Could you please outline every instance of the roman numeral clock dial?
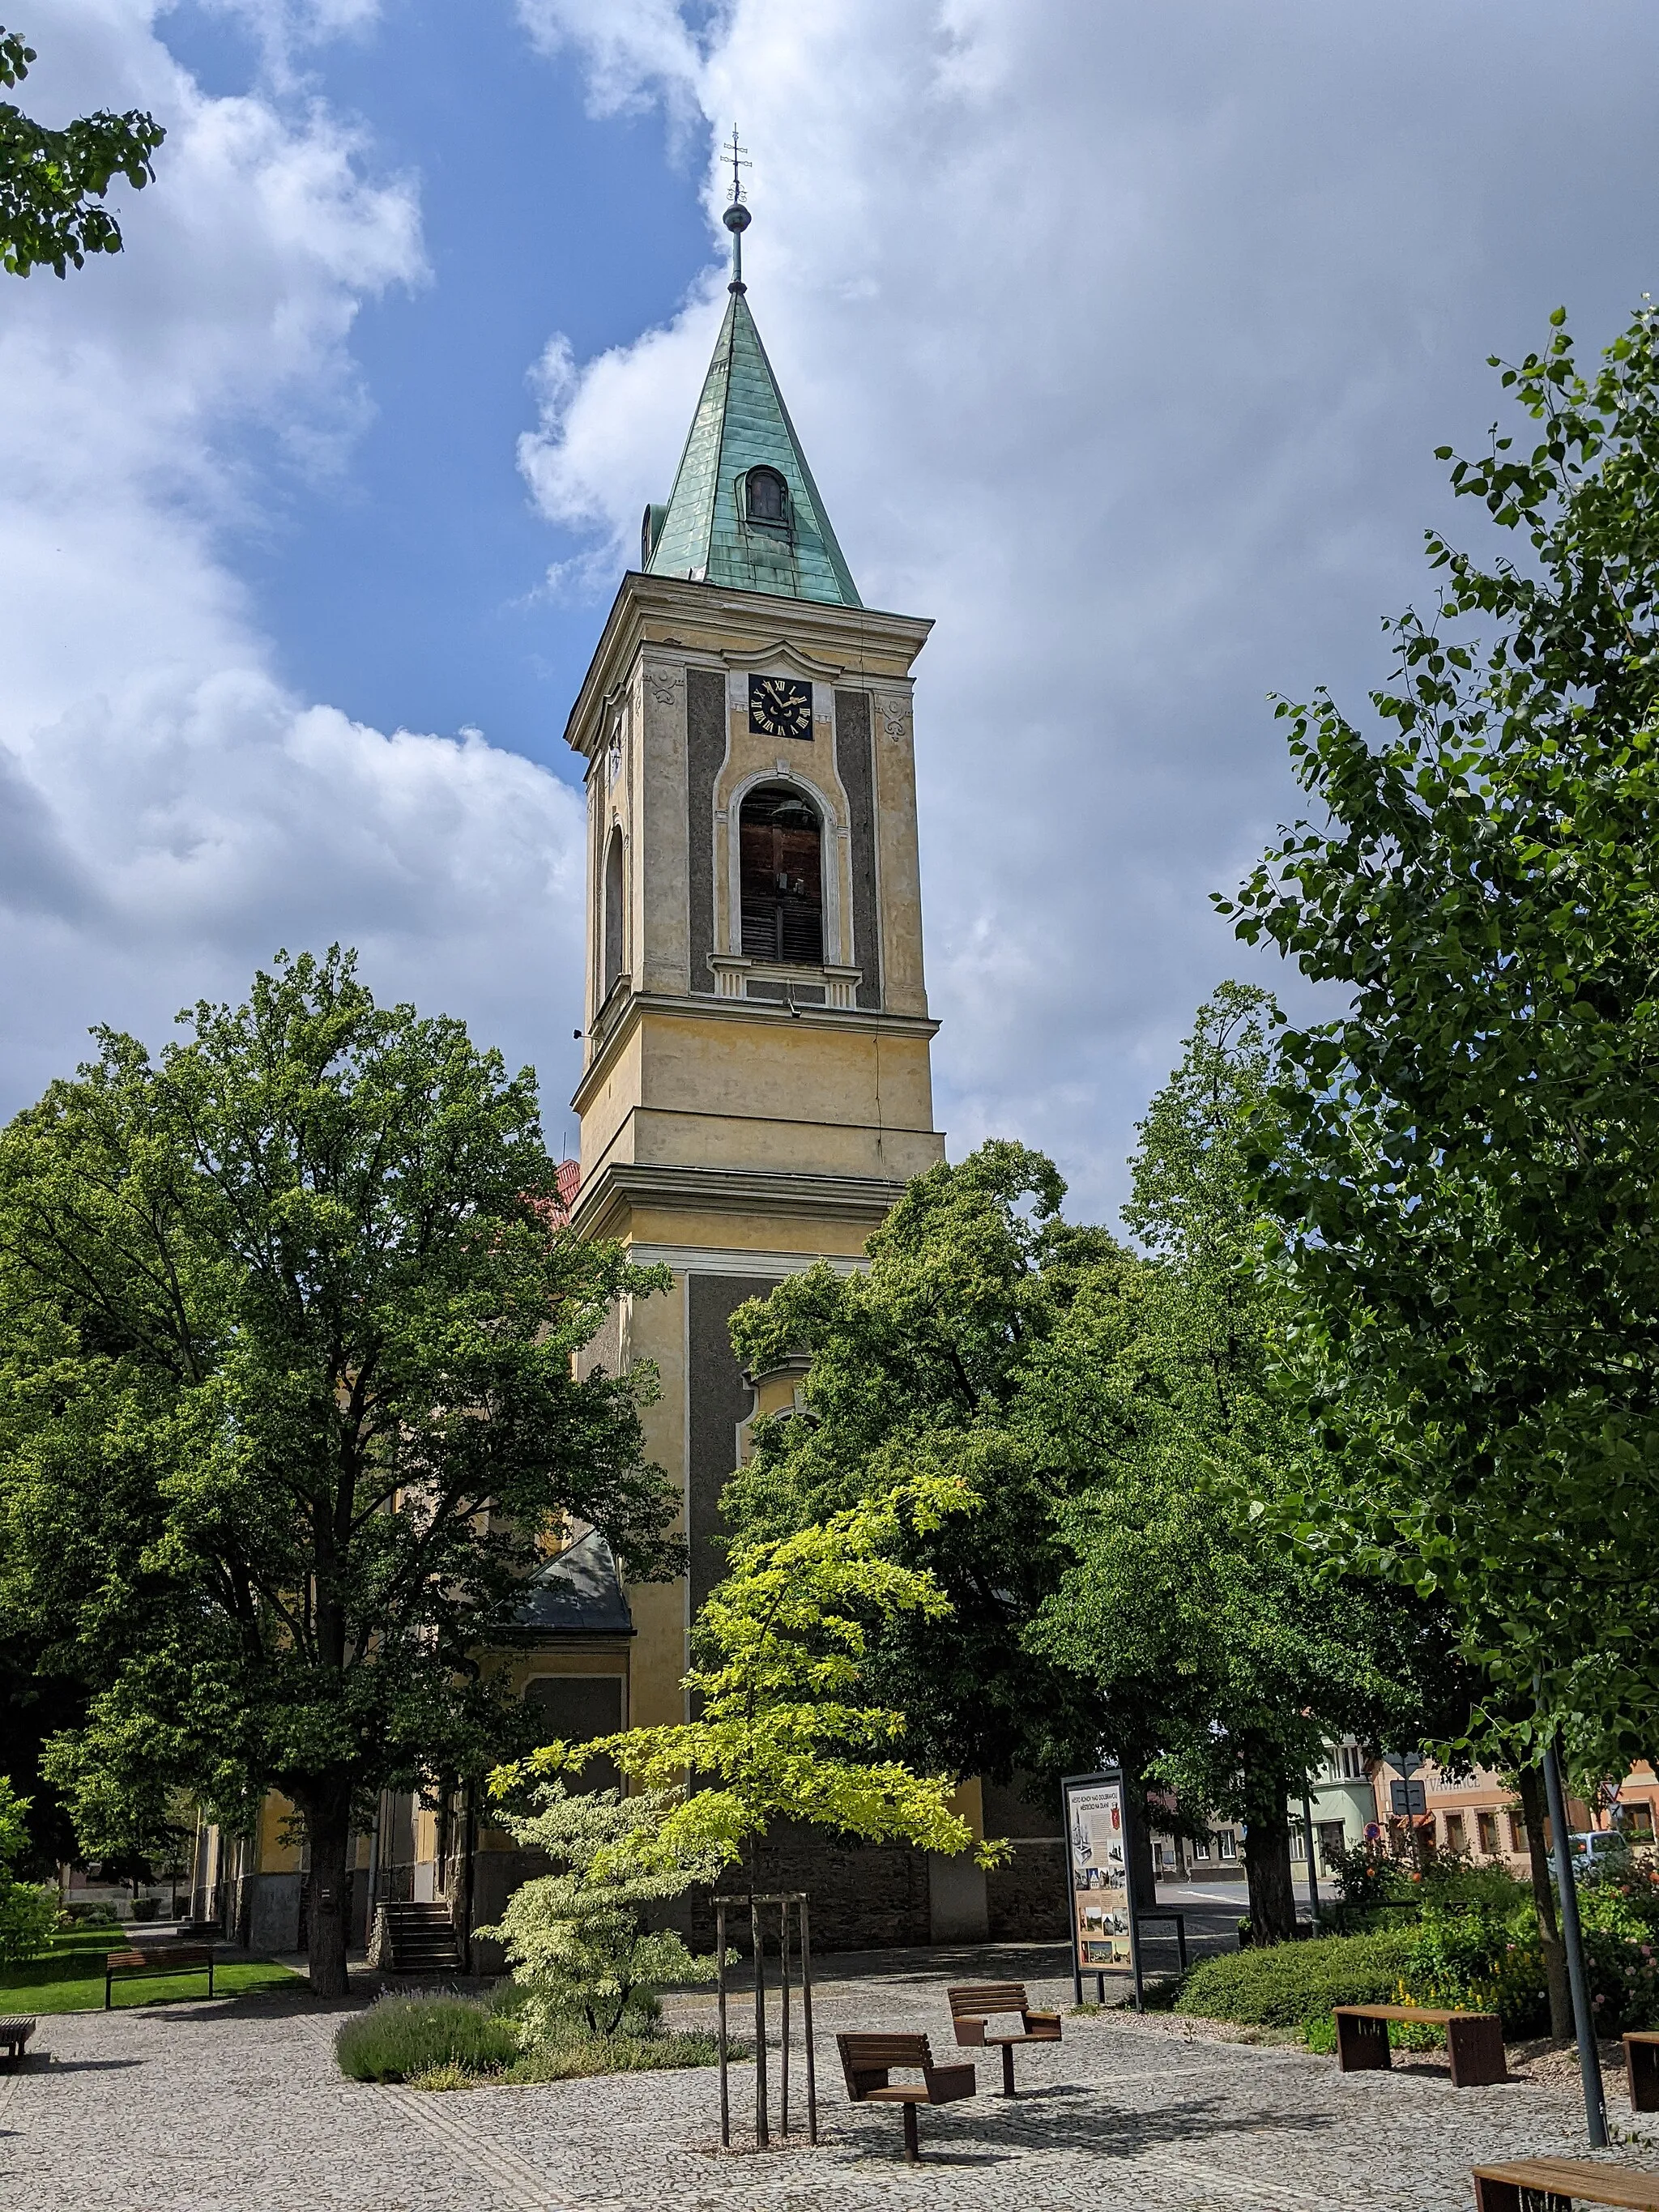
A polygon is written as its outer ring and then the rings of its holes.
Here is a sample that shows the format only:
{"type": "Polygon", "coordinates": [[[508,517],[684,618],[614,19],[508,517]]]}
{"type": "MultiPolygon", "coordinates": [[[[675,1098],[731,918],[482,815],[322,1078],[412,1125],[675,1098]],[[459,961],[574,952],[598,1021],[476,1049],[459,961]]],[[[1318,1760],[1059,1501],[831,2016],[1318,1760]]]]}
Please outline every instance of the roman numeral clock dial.
{"type": "Polygon", "coordinates": [[[749,690],[749,721],[751,732],[770,738],[811,739],[812,731],[812,686],[807,682],[775,677],[750,675],[749,690]]]}

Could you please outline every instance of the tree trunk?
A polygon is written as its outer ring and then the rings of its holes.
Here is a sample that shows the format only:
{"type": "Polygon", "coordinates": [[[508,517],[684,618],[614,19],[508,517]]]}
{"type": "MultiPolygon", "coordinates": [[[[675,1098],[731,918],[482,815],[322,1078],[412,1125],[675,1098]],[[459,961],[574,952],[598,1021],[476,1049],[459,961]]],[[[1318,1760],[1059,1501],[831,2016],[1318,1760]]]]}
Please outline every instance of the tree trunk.
{"type": "Polygon", "coordinates": [[[1157,1872],[1152,1852],[1152,1810],[1146,1789],[1132,1782],[1126,1784],[1125,1802],[1128,1831],[1128,1842],[1134,1887],[1144,1910],[1156,1905],[1157,1872]]]}
{"type": "Polygon", "coordinates": [[[1290,1826],[1282,1790],[1265,1814],[1253,1808],[1246,1827],[1246,1867],[1252,1942],[1260,1946],[1294,1940],[1297,1923],[1294,1879],[1290,1851],[1290,1826]]]}
{"type": "Polygon", "coordinates": [[[1537,1914],[1548,1994],[1551,2036],[1562,2043],[1571,2039],[1574,2030],[1565,1948],[1559,1928],[1548,1853],[1545,1843],[1546,1795],[1540,1769],[1531,1765],[1519,1770],[1517,1781],[1526,1827],[1533,1893],[1537,1914]]]}
{"type": "Polygon", "coordinates": [[[309,1877],[307,1896],[307,1953],[310,1987],[316,1996],[334,1997],[348,1995],[347,1949],[347,1911],[349,1897],[347,1857],[350,1826],[349,1797],[342,1794],[301,1805],[309,1848],[309,1877]]]}

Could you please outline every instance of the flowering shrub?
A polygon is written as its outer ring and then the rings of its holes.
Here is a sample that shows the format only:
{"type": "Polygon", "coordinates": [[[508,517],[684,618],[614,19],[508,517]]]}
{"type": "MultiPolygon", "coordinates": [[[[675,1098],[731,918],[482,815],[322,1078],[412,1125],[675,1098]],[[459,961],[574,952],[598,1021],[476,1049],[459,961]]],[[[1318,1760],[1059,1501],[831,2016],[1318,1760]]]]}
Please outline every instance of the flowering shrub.
{"type": "Polygon", "coordinates": [[[1497,2012],[1511,2038],[1544,2032],[1548,2027],[1547,1987],[1535,1918],[1529,1905],[1506,1919],[1479,1909],[1456,1913],[1429,1906],[1414,1931],[1411,1953],[1401,1977],[1398,1996],[1401,2002],[1497,2012]]]}
{"type": "Polygon", "coordinates": [[[1404,1900],[1408,1893],[1408,1869],[1402,1862],[1391,1855],[1383,1841],[1363,1841],[1351,1847],[1328,1850],[1324,1855],[1328,1869],[1338,1883],[1342,1906],[1357,1912],[1368,1911],[1382,1905],[1404,1900]]]}

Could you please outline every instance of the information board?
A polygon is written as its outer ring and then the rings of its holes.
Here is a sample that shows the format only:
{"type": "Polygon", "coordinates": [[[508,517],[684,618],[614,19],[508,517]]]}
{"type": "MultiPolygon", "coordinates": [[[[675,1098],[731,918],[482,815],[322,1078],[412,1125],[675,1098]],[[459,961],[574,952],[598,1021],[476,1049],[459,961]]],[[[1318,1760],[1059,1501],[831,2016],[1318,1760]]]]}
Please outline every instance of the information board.
{"type": "MultiPolygon", "coordinates": [[[[1066,1849],[1075,1985],[1079,2002],[1084,1975],[1127,1968],[1134,1973],[1137,2004],[1141,1997],[1138,1911],[1124,1785],[1121,1769],[1109,1768],[1092,1775],[1066,1778],[1062,1784],[1062,1815],[1066,1849]]],[[[1103,1996],[1103,1983],[1097,1981],[1097,1994],[1103,1996]]]]}

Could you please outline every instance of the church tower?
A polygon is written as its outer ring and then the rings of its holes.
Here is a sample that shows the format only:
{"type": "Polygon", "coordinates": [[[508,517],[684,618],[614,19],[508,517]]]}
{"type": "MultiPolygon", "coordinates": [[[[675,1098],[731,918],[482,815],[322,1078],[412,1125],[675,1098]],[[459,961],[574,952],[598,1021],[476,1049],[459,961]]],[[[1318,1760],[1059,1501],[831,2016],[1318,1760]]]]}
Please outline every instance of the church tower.
{"type": "Polygon", "coordinates": [[[621,1239],[639,1263],[666,1263],[674,1288],[617,1313],[592,1355],[611,1368],[652,1359],[663,1392],[647,1416],[650,1454],[682,1483],[692,1569],[685,1584],[632,1589],[624,1705],[630,1726],[681,1719],[690,1617],[720,1572],[718,1498],[740,1455],[739,1426],[792,1393],[792,1376],[749,1386],[731,1352],[726,1322],[734,1306],[823,1258],[848,1270],[908,1179],[943,1157],[933,1116],[912,750],[911,668],[932,624],[863,606],[762,343],[741,277],[741,240],[750,213],[735,194],[724,216],[734,242],[728,305],[669,500],[644,514],[639,568],[624,576],[568,726],[568,742],[585,759],[588,818],[585,1056],[574,1103],[580,1118],[580,1182],[571,1215],[579,1234],[621,1239]]]}

